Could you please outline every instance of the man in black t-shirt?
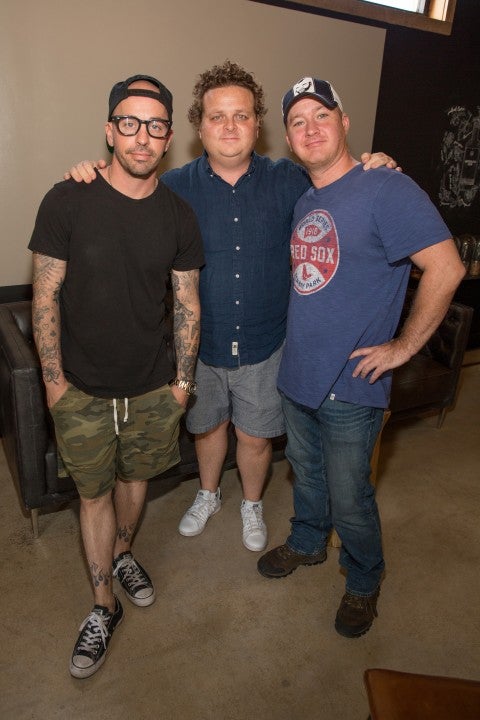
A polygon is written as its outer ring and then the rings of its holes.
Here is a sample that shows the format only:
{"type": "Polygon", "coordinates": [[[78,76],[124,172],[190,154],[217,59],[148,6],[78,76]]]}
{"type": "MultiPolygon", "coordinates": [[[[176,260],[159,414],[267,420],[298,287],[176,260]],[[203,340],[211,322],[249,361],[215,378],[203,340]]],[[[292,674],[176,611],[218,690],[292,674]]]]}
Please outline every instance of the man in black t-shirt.
{"type": "Polygon", "coordinates": [[[172,95],[155,77],[137,75],[115,85],[110,94],[106,137],[114,152],[111,165],[99,171],[98,183],[83,186],[70,181],[57,184],[43,199],[29,246],[33,253],[33,329],[45,384],[47,403],[54,421],[60,459],[75,482],[80,496],[80,519],[83,543],[91,574],[95,606],[82,624],[70,663],[70,674],[79,678],[89,677],[102,665],[111,635],[124,616],[122,606],[113,592],[113,577],[117,578],[129,599],[139,607],[154,603],[155,591],[149,575],[131,553],[131,543],[145,498],[148,480],[179,461],[178,428],[190,394],[196,389],[193,382],[200,330],[198,287],[199,268],[204,262],[200,234],[194,213],[184,201],[157,179],[158,166],[172,139],[172,95]],[[173,287],[176,370],[169,362],[164,334],[164,301],[169,275],[173,287]]]}

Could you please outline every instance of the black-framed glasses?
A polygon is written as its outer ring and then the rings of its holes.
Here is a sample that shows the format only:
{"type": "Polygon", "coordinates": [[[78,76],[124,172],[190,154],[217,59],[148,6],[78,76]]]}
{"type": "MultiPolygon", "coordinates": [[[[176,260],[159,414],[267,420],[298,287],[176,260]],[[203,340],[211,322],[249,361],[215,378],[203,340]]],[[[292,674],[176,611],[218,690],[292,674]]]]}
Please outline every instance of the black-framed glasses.
{"type": "Polygon", "coordinates": [[[142,120],[134,116],[122,116],[116,115],[111,118],[120,134],[127,136],[133,136],[138,133],[142,124],[145,124],[148,134],[155,139],[164,139],[169,135],[173,121],[157,118],[153,118],[149,120],[142,120]]]}

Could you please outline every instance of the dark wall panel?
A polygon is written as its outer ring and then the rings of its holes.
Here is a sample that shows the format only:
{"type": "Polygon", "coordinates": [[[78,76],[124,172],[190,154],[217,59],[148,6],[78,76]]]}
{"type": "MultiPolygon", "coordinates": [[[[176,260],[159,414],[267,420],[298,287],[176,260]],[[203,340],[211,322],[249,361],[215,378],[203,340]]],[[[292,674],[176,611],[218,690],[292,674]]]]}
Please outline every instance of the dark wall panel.
{"type": "MultiPolygon", "coordinates": [[[[480,0],[458,0],[452,36],[441,36],[419,31],[395,28],[387,31],[373,144],[374,149],[387,151],[401,164],[405,172],[427,191],[454,235],[471,234],[480,237],[480,0]]],[[[474,314],[468,347],[480,347],[480,278],[464,280],[454,296],[458,300],[473,307],[474,314]]]]}
{"type": "Polygon", "coordinates": [[[469,233],[480,234],[480,2],[476,0],[458,0],[452,35],[447,37],[406,29],[392,29],[387,31],[374,138],[374,148],[385,150],[399,161],[405,171],[417,181],[429,194],[454,234],[469,233]]]}

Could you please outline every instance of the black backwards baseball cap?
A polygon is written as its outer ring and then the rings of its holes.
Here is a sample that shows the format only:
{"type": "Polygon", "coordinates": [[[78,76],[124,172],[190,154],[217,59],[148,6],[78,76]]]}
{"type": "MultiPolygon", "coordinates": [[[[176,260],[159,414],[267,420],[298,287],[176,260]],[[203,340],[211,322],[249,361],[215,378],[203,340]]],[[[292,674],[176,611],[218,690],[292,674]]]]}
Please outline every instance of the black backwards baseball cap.
{"type": "Polygon", "coordinates": [[[169,120],[171,120],[173,112],[172,97],[171,93],[160,81],[153,77],[145,75],[135,75],[123,81],[116,83],[111,90],[109,98],[109,109],[108,120],[110,121],[115,109],[120,102],[130,96],[134,96],[149,97],[159,101],[164,105],[167,111],[169,120]],[[140,88],[130,89],[129,86],[133,83],[140,80],[149,82],[158,88],[158,92],[153,90],[140,88]]]}
{"type": "Polygon", "coordinates": [[[337,107],[343,112],[343,108],[342,103],[338,94],[333,87],[330,82],[310,77],[304,77],[295,84],[284,96],[282,100],[282,111],[284,123],[286,124],[288,113],[293,104],[304,97],[311,97],[317,99],[324,105],[330,109],[337,107]]]}

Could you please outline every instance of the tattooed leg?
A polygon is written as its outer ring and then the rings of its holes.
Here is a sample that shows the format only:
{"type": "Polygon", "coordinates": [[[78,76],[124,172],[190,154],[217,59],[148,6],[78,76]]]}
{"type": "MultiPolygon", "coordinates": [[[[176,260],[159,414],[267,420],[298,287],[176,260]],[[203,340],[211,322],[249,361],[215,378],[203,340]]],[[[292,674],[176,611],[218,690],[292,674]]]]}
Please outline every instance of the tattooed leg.
{"type": "Polygon", "coordinates": [[[92,578],[93,585],[94,589],[99,587],[104,586],[108,587],[111,581],[112,572],[110,568],[106,570],[100,567],[95,563],[90,564],[90,570],[92,578]]]}
{"type": "Polygon", "coordinates": [[[126,544],[126,546],[130,546],[133,534],[135,527],[131,526],[125,526],[117,528],[117,535],[116,537],[118,541],[126,544]]]}
{"type": "Polygon", "coordinates": [[[108,607],[112,612],[114,609],[114,601],[112,583],[112,570],[113,550],[116,529],[115,514],[111,492],[99,498],[91,499],[81,498],[80,513],[80,520],[82,536],[87,562],[91,575],[95,603],[108,607]]]}
{"type": "Polygon", "coordinates": [[[116,558],[120,553],[125,552],[130,550],[132,541],[135,531],[144,503],[148,485],[147,481],[124,482],[117,479],[114,495],[114,501],[116,516],[116,534],[113,555],[116,558]]]}

